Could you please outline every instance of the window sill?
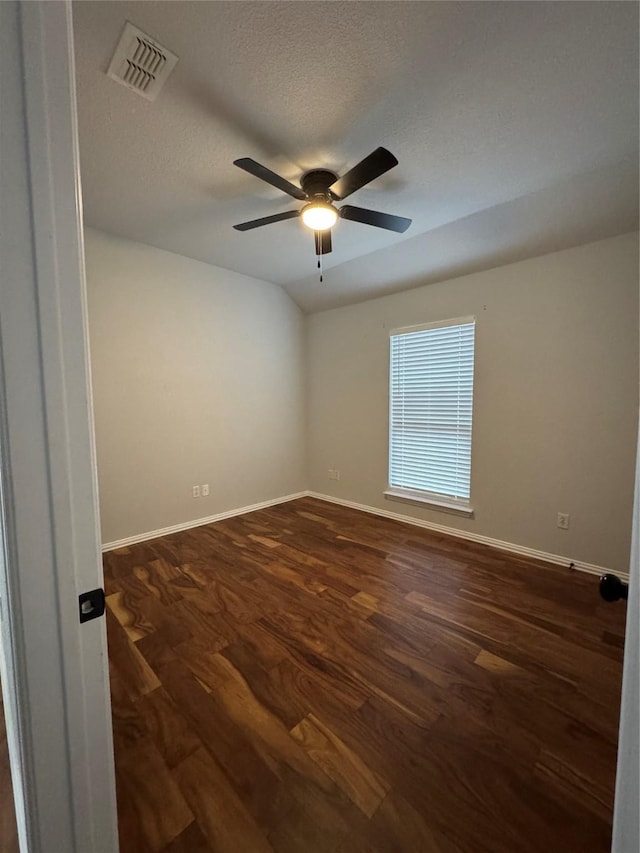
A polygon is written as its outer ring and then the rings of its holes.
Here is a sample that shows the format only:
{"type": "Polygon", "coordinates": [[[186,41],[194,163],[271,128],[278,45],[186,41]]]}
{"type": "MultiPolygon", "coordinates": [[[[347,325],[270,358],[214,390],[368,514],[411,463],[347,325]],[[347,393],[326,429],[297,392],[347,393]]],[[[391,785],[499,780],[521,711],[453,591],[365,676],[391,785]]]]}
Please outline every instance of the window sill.
{"type": "Polygon", "coordinates": [[[413,503],[427,506],[432,509],[460,516],[468,517],[472,517],[474,513],[473,507],[453,502],[449,502],[444,499],[440,500],[436,498],[398,490],[390,489],[384,490],[384,496],[390,499],[408,503],[413,503]]]}

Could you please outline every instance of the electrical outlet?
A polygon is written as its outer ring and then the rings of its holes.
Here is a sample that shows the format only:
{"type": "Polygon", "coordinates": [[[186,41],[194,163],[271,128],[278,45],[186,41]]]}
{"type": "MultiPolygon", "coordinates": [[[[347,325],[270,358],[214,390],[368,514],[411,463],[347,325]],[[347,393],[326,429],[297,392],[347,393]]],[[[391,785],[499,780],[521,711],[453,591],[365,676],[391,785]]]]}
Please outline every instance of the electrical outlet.
{"type": "Polygon", "coordinates": [[[329,479],[334,480],[340,480],[340,473],[339,469],[331,468],[329,470],[328,468],[328,473],[329,479]]]}
{"type": "Polygon", "coordinates": [[[209,484],[203,484],[201,488],[201,495],[204,497],[209,496],[209,484]]]}
{"type": "Polygon", "coordinates": [[[557,515],[557,527],[565,530],[569,529],[569,514],[565,513],[560,513],[560,511],[557,515]]]}
{"type": "Polygon", "coordinates": [[[192,497],[195,498],[199,498],[200,496],[200,486],[195,484],[192,488],[192,497]]]}

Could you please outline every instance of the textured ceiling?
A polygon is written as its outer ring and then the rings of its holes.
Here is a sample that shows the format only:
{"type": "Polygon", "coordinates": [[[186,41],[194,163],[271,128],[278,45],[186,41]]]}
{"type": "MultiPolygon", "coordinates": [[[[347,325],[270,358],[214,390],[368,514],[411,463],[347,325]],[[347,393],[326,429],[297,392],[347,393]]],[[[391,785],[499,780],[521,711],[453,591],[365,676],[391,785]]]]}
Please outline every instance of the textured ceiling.
{"type": "Polygon", "coordinates": [[[631,230],[638,227],[638,5],[625,2],[312,2],[148,2],[75,2],[74,7],[82,179],[86,222],[97,228],[283,285],[305,311],[315,311],[631,230]],[[325,281],[317,281],[312,234],[296,219],[240,234],[232,224],[294,208],[299,203],[231,165],[237,157],[252,157],[294,182],[310,167],[325,167],[341,173],[381,144],[399,159],[399,166],[349,198],[349,203],[413,218],[413,225],[403,236],[343,220],[333,230],[333,253],[325,258],[325,281]],[[147,102],[104,74],[125,21],[130,20],[181,58],[156,102],[147,102]]]}

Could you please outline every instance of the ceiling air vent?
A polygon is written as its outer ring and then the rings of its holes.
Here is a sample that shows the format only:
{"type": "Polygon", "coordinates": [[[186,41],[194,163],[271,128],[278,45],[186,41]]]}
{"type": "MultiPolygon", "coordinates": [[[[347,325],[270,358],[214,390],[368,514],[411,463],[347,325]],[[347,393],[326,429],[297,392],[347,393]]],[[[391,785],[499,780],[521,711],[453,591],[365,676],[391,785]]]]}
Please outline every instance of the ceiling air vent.
{"type": "Polygon", "coordinates": [[[178,60],[176,56],[129,22],[127,22],[108,69],[106,73],[109,77],[126,86],[148,100],[154,100],[170,74],[178,60]]]}

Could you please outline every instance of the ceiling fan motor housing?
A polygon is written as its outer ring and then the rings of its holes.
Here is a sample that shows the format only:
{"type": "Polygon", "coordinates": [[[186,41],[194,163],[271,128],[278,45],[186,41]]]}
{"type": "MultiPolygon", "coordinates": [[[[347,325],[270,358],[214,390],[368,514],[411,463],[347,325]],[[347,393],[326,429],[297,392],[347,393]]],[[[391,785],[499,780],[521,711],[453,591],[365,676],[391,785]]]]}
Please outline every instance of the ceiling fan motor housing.
{"type": "Polygon", "coordinates": [[[338,176],[329,170],[315,169],[308,172],[303,175],[300,182],[305,195],[310,199],[318,199],[330,202],[333,197],[329,189],[330,186],[337,181],[338,176]]]}

